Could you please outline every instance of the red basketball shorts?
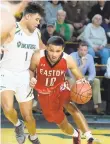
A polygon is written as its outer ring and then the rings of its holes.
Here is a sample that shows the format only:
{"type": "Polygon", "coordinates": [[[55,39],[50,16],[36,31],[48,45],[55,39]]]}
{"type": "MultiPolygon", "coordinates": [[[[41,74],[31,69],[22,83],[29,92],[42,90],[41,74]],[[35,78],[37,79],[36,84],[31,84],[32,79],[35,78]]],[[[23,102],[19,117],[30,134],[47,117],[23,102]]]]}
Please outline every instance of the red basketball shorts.
{"type": "Polygon", "coordinates": [[[68,103],[70,100],[70,91],[64,88],[60,88],[62,87],[60,86],[58,87],[51,92],[53,93],[49,94],[43,94],[39,93],[38,96],[38,98],[42,111],[45,118],[48,122],[53,122],[57,124],[59,124],[63,121],[65,116],[63,110],[64,104],[68,103]]]}

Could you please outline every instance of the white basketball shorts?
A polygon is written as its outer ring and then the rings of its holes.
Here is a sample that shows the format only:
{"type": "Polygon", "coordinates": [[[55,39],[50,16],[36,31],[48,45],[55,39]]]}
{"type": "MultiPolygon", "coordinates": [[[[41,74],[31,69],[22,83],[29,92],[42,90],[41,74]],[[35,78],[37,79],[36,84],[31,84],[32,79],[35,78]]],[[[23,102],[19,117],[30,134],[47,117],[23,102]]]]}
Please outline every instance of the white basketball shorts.
{"type": "Polygon", "coordinates": [[[6,91],[7,90],[11,90],[15,92],[15,96],[17,101],[20,102],[25,102],[33,99],[34,98],[33,93],[33,91],[29,85],[30,77],[29,71],[28,70],[21,72],[17,73],[19,72],[14,72],[6,70],[7,69],[0,68],[0,92],[6,91]]]}

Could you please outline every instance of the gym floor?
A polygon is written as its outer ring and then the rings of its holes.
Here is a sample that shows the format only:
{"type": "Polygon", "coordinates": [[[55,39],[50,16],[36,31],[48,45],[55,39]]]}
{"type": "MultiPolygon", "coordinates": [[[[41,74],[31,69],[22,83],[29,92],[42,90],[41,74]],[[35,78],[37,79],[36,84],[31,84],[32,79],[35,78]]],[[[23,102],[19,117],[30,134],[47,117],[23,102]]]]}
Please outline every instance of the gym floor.
{"type": "MultiPolygon", "coordinates": [[[[48,123],[45,119],[39,116],[36,116],[37,130],[38,136],[41,143],[42,144],[72,144],[72,140],[71,136],[65,135],[56,125],[52,123],[48,123]]],[[[17,144],[15,137],[14,130],[14,129],[11,123],[3,116],[1,118],[1,144],[17,144]]],[[[102,143],[103,144],[110,144],[110,127],[106,128],[103,127],[103,125],[99,127],[94,126],[96,127],[91,127],[92,132],[95,138],[98,138],[102,143]]],[[[82,135],[82,143],[80,144],[87,144],[86,140],[82,135]]],[[[27,138],[24,144],[31,144],[27,138]]],[[[26,129],[25,130],[26,135],[28,135],[28,133],[26,129]]]]}

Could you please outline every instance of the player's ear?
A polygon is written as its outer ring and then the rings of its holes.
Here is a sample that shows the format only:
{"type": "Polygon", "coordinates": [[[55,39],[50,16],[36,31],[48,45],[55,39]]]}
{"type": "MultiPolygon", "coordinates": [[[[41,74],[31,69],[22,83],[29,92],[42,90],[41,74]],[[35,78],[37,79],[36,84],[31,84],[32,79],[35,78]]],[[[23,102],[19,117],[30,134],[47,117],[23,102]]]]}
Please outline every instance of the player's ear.
{"type": "Polygon", "coordinates": [[[30,18],[30,14],[26,14],[25,18],[26,16],[26,20],[29,20],[30,18]]]}

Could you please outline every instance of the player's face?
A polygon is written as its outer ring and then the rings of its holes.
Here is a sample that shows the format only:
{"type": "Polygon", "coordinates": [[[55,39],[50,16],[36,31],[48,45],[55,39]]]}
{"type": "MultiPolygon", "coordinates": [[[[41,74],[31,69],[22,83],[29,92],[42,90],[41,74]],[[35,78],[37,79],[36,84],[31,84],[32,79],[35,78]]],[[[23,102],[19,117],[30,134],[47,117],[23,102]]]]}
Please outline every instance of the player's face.
{"type": "Polygon", "coordinates": [[[87,55],[88,51],[88,50],[87,46],[80,46],[78,50],[79,56],[81,56],[82,57],[87,55]]]}
{"type": "Polygon", "coordinates": [[[27,20],[27,25],[28,29],[32,32],[37,28],[40,23],[41,17],[38,13],[34,14],[28,14],[27,17],[28,22],[27,20]]]}
{"type": "Polygon", "coordinates": [[[49,44],[48,48],[47,46],[48,55],[50,62],[55,63],[58,61],[63,51],[63,47],[61,46],[57,46],[50,44],[49,44]]]}

